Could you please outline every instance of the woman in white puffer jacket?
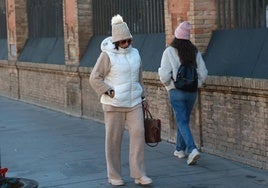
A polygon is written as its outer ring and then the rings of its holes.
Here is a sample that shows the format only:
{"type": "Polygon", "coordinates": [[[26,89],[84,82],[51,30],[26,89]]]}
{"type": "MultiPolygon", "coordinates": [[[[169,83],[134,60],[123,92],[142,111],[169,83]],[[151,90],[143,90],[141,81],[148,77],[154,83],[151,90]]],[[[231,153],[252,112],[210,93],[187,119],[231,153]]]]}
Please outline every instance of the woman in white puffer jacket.
{"type": "Polygon", "coordinates": [[[131,46],[132,38],[127,25],[123,20],[121,16],[117,15],[112,18],[112,36],[104,39],[100,46],[102,51],[90,75],[90,83],[92,87],[100,97],[104,112],[106,133],[105,148],[108,178],[108,182],[114,185],[123,186],[124,182],[121,176],[121,146],[123,134],[126,124],[128,127],[130,138],[130,147],[129,156],[130,174],[136,184],[148,185],[152,183],[152,180],[146,176],[144,156],[144,146],[145,142],[144,133],[144,123],[142,105],[147,105],[143,87],[142,68],[141,59],[138,50],[131,46]]]}

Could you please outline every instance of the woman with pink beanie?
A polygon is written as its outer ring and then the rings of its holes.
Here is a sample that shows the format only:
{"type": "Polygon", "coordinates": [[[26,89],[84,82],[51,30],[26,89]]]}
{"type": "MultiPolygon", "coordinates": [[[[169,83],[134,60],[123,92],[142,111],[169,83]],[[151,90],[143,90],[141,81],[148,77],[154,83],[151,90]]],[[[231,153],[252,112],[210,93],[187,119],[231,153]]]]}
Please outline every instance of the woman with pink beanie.
{"type": "Polygon", "coordinates": [[[165,50],[163,53],[161,61],[161,65],[158,71],[159,76],[161,81],[169,93],[170,102],[174,112],[177,124],[177,129],[176,150],[174,151],[174,155],[179,158],[185,158],[188,153],[187,165],[191,165],[195,164],[200,157],[200,154],[195,144],[189,125],[191,112],[195,103],[197,95],[197,91],[190,92],[175,88],[174,82],[173,78],[176,78],[179,66],[182,64],[188,66],[186,65],[191,65],[195,67],[198,75],[198,87],[201,87],[204,82],[205,82],[208,72],[201,54],[196,47],[196,46],[191,43],[190,38],[190,32],[191,26],[188,21],[184,21],[176,28],[175,33],[175,37],[171,43],[165,50]]]}

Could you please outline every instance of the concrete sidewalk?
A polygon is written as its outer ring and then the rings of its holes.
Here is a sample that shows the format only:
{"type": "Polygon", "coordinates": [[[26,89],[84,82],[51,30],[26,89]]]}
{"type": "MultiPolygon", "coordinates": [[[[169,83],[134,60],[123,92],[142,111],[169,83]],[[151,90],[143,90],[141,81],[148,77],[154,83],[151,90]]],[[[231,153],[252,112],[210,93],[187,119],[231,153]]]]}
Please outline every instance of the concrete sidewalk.
{"type": "MultiPolygon", "coordinates": [[[[36,180],[41,188],[97,188],[114,187],[107,183],[105,158],[104,153],[104,142],[105,130],[103,124],[92,120],[73,117],[62,113],[3,97],[0,97],[0,136],[2,167],[10,168],[6,177],[15,177],[26,178],[36,180]]],[[[153,180],[153,184],[149,187],[160,188],[268,188],[268,171],[250,167],[212,155],[201,153],[201,158],[196,166],[186,166],[186,159],[179,159],[173,156],[175,145],[162,141],[158,146],[153,148],[146,146],[146,161],[147,173],[153,180]]],[[[126,182],[125,187],[142,187],[134,184],[133,179],[129,178],[128,155],[128,133],[125,131],[122,155],[123,178],[126,182]]]]}

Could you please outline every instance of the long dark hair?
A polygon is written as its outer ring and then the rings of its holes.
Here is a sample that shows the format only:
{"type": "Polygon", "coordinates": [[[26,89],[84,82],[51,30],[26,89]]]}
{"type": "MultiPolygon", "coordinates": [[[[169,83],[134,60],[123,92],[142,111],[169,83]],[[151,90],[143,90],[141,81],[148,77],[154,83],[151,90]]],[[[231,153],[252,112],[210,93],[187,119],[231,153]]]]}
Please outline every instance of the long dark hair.
{"type": "Polygon", "coordinates": [[[190,40],[187,40],[174,38],[170,45],[178,50],[178,55],[181,63],[186,65],[191,64],[192,64],[196,67],[197,67],[196,60],[196,56],[198,51],[195,45],[194,46],[190,40]]]}
{"type": "Polygon", "coordinates": [[[114,41],[115,48],[113,49],[119,50],[119,41],[115,42],[114,41]]]}

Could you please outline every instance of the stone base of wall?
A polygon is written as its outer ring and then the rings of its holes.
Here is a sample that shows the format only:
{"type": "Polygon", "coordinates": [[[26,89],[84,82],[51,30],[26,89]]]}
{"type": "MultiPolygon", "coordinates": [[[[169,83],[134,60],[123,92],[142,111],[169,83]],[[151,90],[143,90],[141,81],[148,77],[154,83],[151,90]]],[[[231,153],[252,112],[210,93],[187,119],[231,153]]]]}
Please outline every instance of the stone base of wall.
{"type": "Polygon", "coordinates": [[[268,105],[268,80],[262,79],[241,78],[235,77],[222,77],[210,76],[207,82],[207,86],[202,89],[201,109],[202,131],[202,146],[208,151],[231,159],[262,168],[267,168],[268,158],[268,141],[268,113],[267,109],[268,105]]]}
{"type": "Polygon", "coordinates": [[[268,163],[266,162],[259,161],[254,159],[255,158],[247,158],[231,153],[222,151],[220,150],[216,150],[205,146],[201,148],[201,151],[206,153],[219,156],[230,160],[245,164],[250,166],[255,167],[262,169],[268,169],[268,163]]]}
{"type": "MultiPolygon", "coordinates": [[[[268,112],[267,108],[268,104],[268,80],[264,80],[209,76],[205,87],[199,90],[199,95],[191,116],[191,127],[197,145],[202,151],[220,156],[260,168],[268,169],[268,112]]],[[[16,99],[66,113],[74,116],[88,118],[103,122],[104,118],[102,108],[97,95],[92,89],[89,83],[89,76],[92,68],[42,64],[23,62],[14,62],[0,61],[0,95],[16,99]]],[[[175,144],[176,136],[176,122],[169,102],[168,93],[160,82],[157,73],[153,72],[143,72],[145,87],[147,94],[147,99],[153,116],[161,119],[162,125],[162,139],[175,144]]]]}

